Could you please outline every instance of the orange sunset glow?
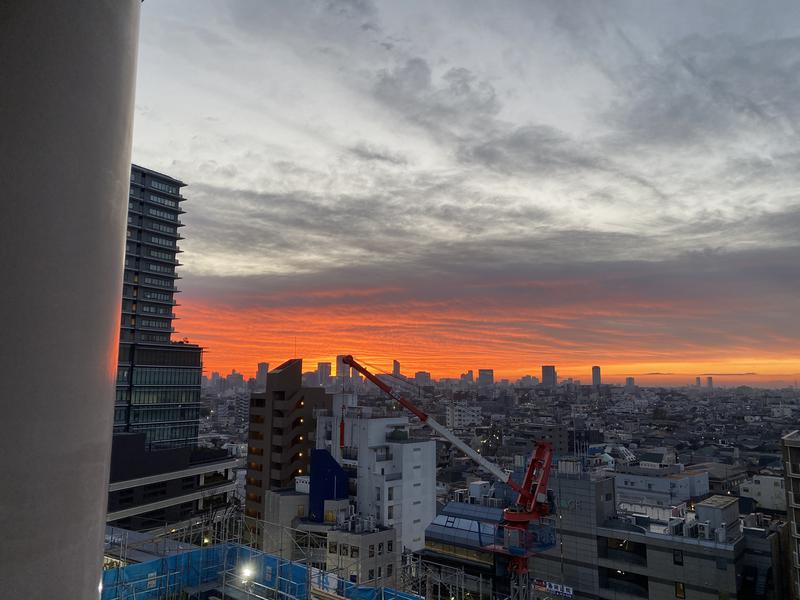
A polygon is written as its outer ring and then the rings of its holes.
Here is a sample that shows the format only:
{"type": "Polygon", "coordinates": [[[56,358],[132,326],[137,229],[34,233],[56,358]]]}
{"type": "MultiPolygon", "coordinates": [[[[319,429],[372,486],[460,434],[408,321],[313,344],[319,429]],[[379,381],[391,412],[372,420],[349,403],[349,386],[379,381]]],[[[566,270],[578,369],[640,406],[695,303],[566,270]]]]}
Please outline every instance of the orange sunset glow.
{"type": "MultiPolygon", "coordinates": [[[[644,384],[688,384],[697,375],[713,375],[720,385],[792,385],[800,370],[800,359],[787,357],[780,351],[748,347],[743,339],[740,345],[694,346],[683,342],[678,350],[668,350],[664,344],[675,344],[666,330],[653,334],[605,332],[615,342],[611,344],[588,341],[577,345],[553,336],[528,336],[519,332],[520,320],[534,326],[548,320],[567,330],[578,316],[569,309],[509,315],[491,311],[471,312],[464,307],[426,305],[365,307],[345,304],[328,306],[323,314],[315,308],[260,308],[240,309],[185,299],[180,310],[179,333],[204,346],[204,371],[228,373],[232,368],[252,377],[257,362],[266,361],[275,366],[290,356],[303,357],[305,370],[314,370],[318,361],[334,362],[337,354],[351,353],[363,360],[390,371],[392,359],[400,360],[404,374],[411,375],[418,370],[430,371],[435,378],[456,377],[467,369],[494,368],[496,377],[514,379],[526,374],[539,375],[540,364],[556,364],[561,378],[570,377],[589,381],[591,365],[601,364],[605,381],[618,382],[631,375],[644,384]]],[[[603,318],[624,319],[624,314],[602,313],[603,318]]]]}

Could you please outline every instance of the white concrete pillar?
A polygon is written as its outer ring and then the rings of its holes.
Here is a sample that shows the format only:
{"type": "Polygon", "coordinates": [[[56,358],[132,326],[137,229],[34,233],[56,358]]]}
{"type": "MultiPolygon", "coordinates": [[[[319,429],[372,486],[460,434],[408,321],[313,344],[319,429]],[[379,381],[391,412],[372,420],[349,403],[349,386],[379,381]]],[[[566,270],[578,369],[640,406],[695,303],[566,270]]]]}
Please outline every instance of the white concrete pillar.
{"type": "Polygon", "coordinates": [[[88,599],[98,596],[104,531],[120,309],[140,4],[139,0],[14,0],[0,3],[0,445],[0,590],[8,598],[45,599],[55,598],[88,599]]]}

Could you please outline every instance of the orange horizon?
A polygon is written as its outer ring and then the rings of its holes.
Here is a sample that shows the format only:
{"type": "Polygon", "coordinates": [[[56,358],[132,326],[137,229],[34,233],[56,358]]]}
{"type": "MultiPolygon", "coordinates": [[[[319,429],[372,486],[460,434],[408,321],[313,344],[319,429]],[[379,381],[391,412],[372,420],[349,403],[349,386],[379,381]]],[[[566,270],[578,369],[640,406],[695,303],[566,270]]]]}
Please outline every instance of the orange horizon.
{"type": "Polygon", "coordinates": [[[457,306],[410,303],[401,307],[340,304],[321,310],[315,307],[295,306],[237,308],[185,297],[180,312],[180,335],[204,347],[204,373],[237,371],[246,376],[253,376],[258,362],[268,362],[272,368],[292,357],[303,358],[305,371],[315,371],[318,361],[335,363],[336,354],[352,354],[362,361],[390,371],[393,359],[400,361],[403,374],[411,376],[417,371],[429,371],[435,379],[456,378],[468,369],[494,368],[495,380],[508,379],[512,381],[526,374],[539,377],[542,364],[556,365],[560,379],[570,378],[591,382],[591,366],[600,365],[604,382],[619,383],[630,375],[643,383],[674,385],[694,384],[694,377],[711,375],[718,386],[773,384],[778,387],[791,386],[800,376],[800,360],[781,348],[767,350],[746,345],[700,346],[684,341],[672,351],[662,350],[664,333],[599,332],[610,339],[608,344],[577,341],[548,334],[519,331],[520,320],[533,327],[545,320],[549,329],[561,327],[577,314],[577,309],[524,311],[499,308],[473,312],[457,306]]]}

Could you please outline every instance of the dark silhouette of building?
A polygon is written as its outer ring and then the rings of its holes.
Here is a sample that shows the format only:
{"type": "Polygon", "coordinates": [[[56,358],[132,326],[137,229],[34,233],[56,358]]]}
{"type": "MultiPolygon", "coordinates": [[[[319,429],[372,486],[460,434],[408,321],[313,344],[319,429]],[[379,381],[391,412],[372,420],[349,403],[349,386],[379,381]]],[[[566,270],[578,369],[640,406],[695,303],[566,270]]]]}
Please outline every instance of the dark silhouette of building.
{"type": "Polygon", "coordinates": [[[179,234],[182,197],[179,192],[184,183],[166,175],[134,165],[131,169],[124,279],[114,423],[114,432],[144,432],[146,448],[164,448],[195,445],[198,434],[202,367],[200,346],[172,340],[177,275],[179,234]]]}
{"type": "Polygon", "coordinates": [[[308,474],[310,451],[314,448],[313,435],[315,428],[314,410],[330,409],[330,398],[321,387],[302,387],[302,359],[291,359],[269,373],[265,393],[251,393],[248,442],[248,457],[246,487],[246,516],[261,519],[263,514],[264,492],[293,486],[295,476],[308,474]]]}

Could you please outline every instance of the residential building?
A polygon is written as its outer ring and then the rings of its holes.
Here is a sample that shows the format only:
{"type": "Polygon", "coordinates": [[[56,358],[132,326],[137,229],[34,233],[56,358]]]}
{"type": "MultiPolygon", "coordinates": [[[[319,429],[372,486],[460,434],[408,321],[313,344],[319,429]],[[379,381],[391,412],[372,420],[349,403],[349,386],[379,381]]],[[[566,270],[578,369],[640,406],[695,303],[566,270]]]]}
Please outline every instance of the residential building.
{"type": "Polygon", "coordinates": [[[739,485],[739,496],[744,497],[751,498],[755,501],[758,508],[762,510],[776,512],[786,512],[786,494],[784,477],[765,475],[756,475],[739,485]]]}
{"type": "Polygon", "coordinates": [[[183,196],[179,190],[186,185],[177,179],[133,164],[131,170],[121,323],[114,419],[114,432],[144,432],[146,448],[152,449],[195,445],[198,436],[200,391],[202,368],[200,346],[172,340],[176,288],[180,233],[183,196]]]}
{"type": "Polygon", "coordinates": [[[269,368],[269,364],[266,362],[260,362],[257,366],[257,370],[255,380],[255,390],[253,391],[261,392],[265,391],[269,368]]]}
{"type": "Polygon", "coordinates": [[[453,429],[462,429],[470,427],[474,425],[481,425],[483,420],[481,408],[476,404],[470,403],[464,398],[457,399],[453,397],[447,404],[445,421],[448,428],[453,429]]]}
{"type": "Polygon", "coordinates": [[[392,373],[393,377],[398,378],[402,377],[401,376],[401,369],[400,362],[396,360],[393,360],[393,364],[392,373]]]}
{"type": "Polygon", "coordinates": [[[792,558],[791,569],[792,598],[796,600],[800,599],[800,453],[800,431],[795,430],[783,437],[781,441],[782,449],[782,455],[785,477],[785,491],[790,534],[790,549],[792,558]]]}
{"type": "Polygon", "coordinates": [[[601,385],[601,368],[598,366],[592,366],[592,386],[597,387],[601,385]]]}
{"type": "Polygon", "coordinates": [[[246,490],[246,516],[261,519],[264,511],[264,493],[268,490],[292,487],[296,476],[308,473],[310,451],[314,446],[313,438],[315,427],[314,412],[330,407],[330,397],[319,387],[307,388],[302,386],[302,359],[290,359],[269,373],[265,393],[251,393],[250,404],[246,490]]]}

